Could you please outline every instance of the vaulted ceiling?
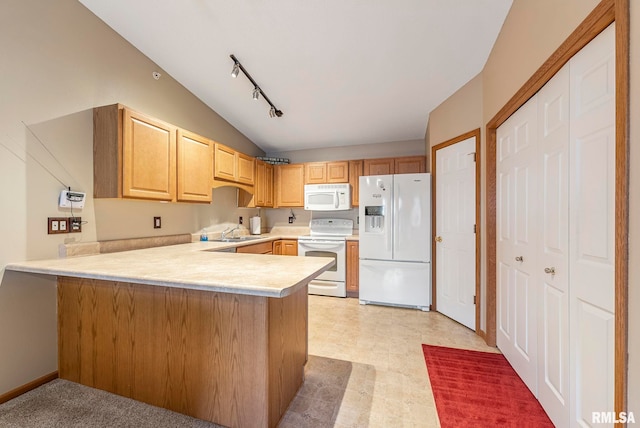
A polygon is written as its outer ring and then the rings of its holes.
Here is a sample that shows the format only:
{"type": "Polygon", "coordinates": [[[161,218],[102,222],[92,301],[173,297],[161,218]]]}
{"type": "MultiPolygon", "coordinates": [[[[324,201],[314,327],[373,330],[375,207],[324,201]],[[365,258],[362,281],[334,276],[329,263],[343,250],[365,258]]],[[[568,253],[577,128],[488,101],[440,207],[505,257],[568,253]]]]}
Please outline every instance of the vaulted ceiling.
{"type": "Polygon", "coordinates": [[[260,147],[270,153],[300,149],[424,139],[429,112],[482,70],[513,0],[329,0],[321,1],[281,0],[192,0],[170,1],[144,0],[79,0],[91,11],[260,147]],[[253,86],[242,74],[233,80],[230,74],[234,63],[229,54],[234,54],[283,115],[278,118],[269,116],[269,105],[262,99],[252,100],[253,86]]]}

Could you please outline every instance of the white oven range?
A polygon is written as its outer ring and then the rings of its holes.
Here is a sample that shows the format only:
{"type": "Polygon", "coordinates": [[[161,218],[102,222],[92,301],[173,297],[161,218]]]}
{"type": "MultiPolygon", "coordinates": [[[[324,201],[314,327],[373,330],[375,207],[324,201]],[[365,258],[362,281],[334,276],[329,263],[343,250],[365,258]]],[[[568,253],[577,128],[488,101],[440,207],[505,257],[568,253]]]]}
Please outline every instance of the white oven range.
{"type": "Polygon", "coordinates": [[[352,234],[354,221],[346,219],[313,219],[310,223],[310,235],[298,237],[298,256],[311,257],[333,257],[336,263],[328,270],[324,272],[309,283],[309,294],[342,297],[346,297],[346,237],[352,234]]]}

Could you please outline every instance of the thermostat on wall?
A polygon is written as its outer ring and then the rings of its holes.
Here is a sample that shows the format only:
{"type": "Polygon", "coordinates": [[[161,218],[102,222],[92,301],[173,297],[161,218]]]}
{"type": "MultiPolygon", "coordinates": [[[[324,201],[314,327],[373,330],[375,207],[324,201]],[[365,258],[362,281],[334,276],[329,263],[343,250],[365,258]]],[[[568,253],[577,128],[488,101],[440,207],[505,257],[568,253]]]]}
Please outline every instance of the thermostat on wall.
{"type": "Polygon", "coordinates": [[[81,209],[84,207],[86,195],[84,192],[80,192],[67,190],[63,190],[60,195],[59,202],[59,207],[64,208],[72,208],[81,209]]]}

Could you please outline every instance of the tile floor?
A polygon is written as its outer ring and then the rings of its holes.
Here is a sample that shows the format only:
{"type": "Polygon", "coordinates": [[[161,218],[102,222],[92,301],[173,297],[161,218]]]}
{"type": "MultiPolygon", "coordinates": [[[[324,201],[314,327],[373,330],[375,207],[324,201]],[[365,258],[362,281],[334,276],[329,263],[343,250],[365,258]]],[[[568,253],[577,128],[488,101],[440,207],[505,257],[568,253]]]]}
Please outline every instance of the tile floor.
{"type": "Polygon", "coordinates": [[[422,351],[421,343],[493,352],[498,350],[489,347],[472,331],[438,313],[407,309],[369,305],[361,306],[357,299],[344,299],[309,295],[309,359],[306,370],[306,380],[280,423],[281,428],[306,427],[438,427],[439,423],[422,351]]]}

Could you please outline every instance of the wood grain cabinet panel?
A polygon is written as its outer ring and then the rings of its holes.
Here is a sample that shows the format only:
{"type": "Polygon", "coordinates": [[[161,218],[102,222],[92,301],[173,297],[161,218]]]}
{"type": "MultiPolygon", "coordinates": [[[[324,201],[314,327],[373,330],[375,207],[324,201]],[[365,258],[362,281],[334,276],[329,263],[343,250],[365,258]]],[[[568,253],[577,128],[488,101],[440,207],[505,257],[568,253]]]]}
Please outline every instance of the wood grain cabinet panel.
{"type": "Polygon", "coordinates": [[[345,183],[349,182],[349,161],[335,161],[333,162],[326,162],[326,183],[345,183]]]}
{"type": "Polygon", "coordinates": [[[286,239],[284,240],[279,240],[273,241],[273,254],[277,255],[298,256],[298,249],[297,240],[293,239],[294,240],[286,239]]]}
{"type": "Polygon", "coordinates": [[[326,183],[327,177],[327,164],[324,162],[316,162],[312,163],[305,163],[305,184],[319,184],[326,183]]]}
{"type": "Polygon", "coordinates": [[[394,174],[395,158],[379,158],[377,159],[364,159],[364,171],[363,175],[367,176],[372,175],[385,175],[394,174]]]}
{"type": "Polygon", "coordinates": [[[305,171],[304,164],[288,164],[286,165],[275,165],[275,171],[276,205],[279,207],[304,207],[304,195],[305,171]]]}
{"type": "Polygon", "coordinates": [[[211,202],[212,196],[212,188],[211,179],[213,172],[213,166],[211,161],[213,154],[213,141],[185,130],[178,129],[177,140],[177,200],[183,202],[211,202]]]}
{"type": "Polygon", "coordinates": [[[308,299],[306,286],[283,298],[277,298],[88,279],[59,277],[57,291],[59,377],[65,379],[229,427],[276,427],[304,380],[304,366],[307,360],[308,299]]]}
{"type": "Polygon", "coordinates": [[[239,152],[236,152],[237,175],[236,180],[237,182],[250,185],[254,185],[255,177],[254,179],[255,167],[255,158],[252,157],[239,152]]]}
{"type": "Polygon", "coordinates": [[[346,258],[346,288],[348,297],[359,297],[359,241],[347,241],[346,258]]]}
{"type": "Polygon", "coordinates": [[[407,157],[395,158],[394,163],[394,168],[395,174],[422,173],[426,172],[426,160],[425,156],[413,156],[407,157]]]}
{"type": "Polygon", "coordinates": [[[176,127],[145,115],[118,104],[94,108],[94,198],[129,198],[168,201],[176,201],[176,127]]]}
{"type": "Polygon", "coordinates": [[[236,181],[236,151],[219,143],[215,143],[214,160],[214,178],[232,181],[236,181]]]}
{"type": "Polygon", "coordinates": [[[353,160],[349,162],[349,182],[351,186],[351,192],[352,206],[355,207],[359,206],[359,177],[363,175],[363,160],[353,160]]]}

